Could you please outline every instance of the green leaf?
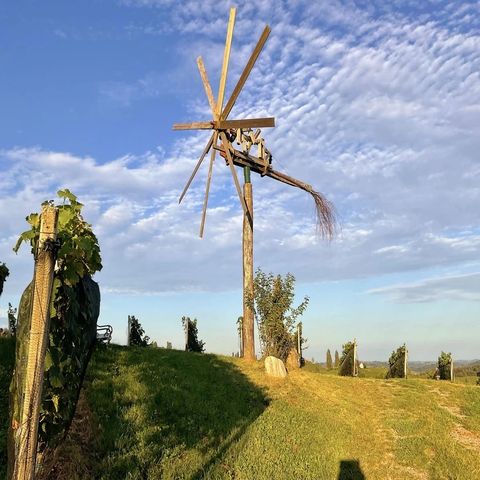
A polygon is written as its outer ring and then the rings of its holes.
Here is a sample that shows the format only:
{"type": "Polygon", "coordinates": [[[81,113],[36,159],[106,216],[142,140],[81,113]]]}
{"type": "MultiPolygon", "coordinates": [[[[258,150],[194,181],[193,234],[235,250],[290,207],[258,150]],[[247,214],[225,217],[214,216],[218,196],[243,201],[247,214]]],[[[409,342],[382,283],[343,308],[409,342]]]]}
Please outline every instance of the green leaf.
{"type": "Polygon", "coordinates": [[[45,372],[49,371],[50,369],[53,365],[53,361],[52,356],[50,350],[47,350],[47,352],[45,358],[45,372]]]}

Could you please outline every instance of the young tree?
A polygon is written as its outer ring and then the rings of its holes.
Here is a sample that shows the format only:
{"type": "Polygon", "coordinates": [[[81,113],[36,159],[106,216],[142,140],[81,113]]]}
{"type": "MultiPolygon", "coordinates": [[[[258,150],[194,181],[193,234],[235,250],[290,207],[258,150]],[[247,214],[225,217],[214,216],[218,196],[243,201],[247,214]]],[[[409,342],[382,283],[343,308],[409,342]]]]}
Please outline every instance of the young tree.
{"type": "Polygon", "coordinates": [[[169,341],[167,341],[166,345],[166,349],[172,349],[172,343],[169,341]]]}
{"type": "Polygon", "coordinates": [[[294,299],[295,277],[289,273],[284,277],[280,275],[275,276],[271,273],[266,274],[259,268],[256,272],[254,283],[254,297],[251,302],[258,328],[262,353],[265,357],[271,355],[286,361],[290,350],[295,347],[296,337],[295,327],[297,317],[302,315],[310,300],[306,296],[297,308],[292,306],[294,299]]]}
{"type": "Polygon", "coordinates": [[[386,378],[406,378],[406,373],[407,351],[405,343],[395,351],[393,351],[389,359],[389,369],[387,373],[386,378]]]}
{"type": "Polygon", "coordinates": [[[128,345],[133,346],[140,346],[144,347],[147,346],[150,339],[149,337],[144,335],[145,332],[138,319],[134,315],[130,316],[129,314],[128,319],[130,327],[129,334],[129,340],[128,345]]]}
{"type": "Polygon", "coordinates": [[[356,344],[355,342],[348,342],[343,345],[342,354],[340,361],[339,370],[339,374],[343,376],[356,376],[356,360],[355,356],[356,344]]]}
{"type": "Polygon", "coordinates": [[[334,368],[338,369],[340,364],[339,354],[337,350],[335,350],[335,359],[334,368]]]}
{"type": "Polygon", "coordinates": [[[192,320],[188,317],[182,316],[182,324],[187,331],[186,351],[203,353],[205,349],[205,343],[201,340],[198,339],[198,334],[197,319],[192,320]]]}
{"type": "Polygon", "coordinates": [[[449,380],[453,381],[453,358],[451,353],[447,353],[442,351],[440,356],[438,358],[438,365],[437,369],[441,380],[449,380]]]}
{"type": "Polygon", "coordinates": [[[5,263],[0,263],[0,295],[2,294],[3,290],[3,286],[6,279],[9,275],[9,270],[5,263]]]}
{"type": "Polygon", "coordinates": [[[7,312],[9,326],[10,334],[15,337],[16,333],[17,319],[16,320],[17,309],[12,307],[11,303],[10,302],[8,305],[8,314],[7,312]]]}
{"type": "Polygon", "coordinates": [[[332,357],[331,354],[330,349],[328,349],[326,355],[326,365],[327,369],[331,370],[333,367],[332,357]]]}

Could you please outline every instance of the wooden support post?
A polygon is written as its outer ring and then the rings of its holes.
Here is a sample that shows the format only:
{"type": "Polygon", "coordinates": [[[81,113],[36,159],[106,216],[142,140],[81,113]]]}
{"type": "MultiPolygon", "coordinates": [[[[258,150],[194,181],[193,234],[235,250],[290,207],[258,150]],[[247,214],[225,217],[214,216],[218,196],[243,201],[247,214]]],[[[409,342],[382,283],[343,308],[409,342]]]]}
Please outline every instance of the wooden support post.
{"type": "Polygon", "coordinates": [[[406,347],[405,347],[404,364],[404,377],[406,380],[407,376],[407,365],[408,351],[406,347]]]}
{"type": "Polygon", "coordinates": [[[189,326],[189,321],[187,317],[185,324],[185,351],[188,351],[188,344],[189,326]]]}
{"type": "Polygon", "coordinates": [[[357,363],[357,346],[356,339],[354,339],[354,344],[353,349],[354,347],[353,360],[353,375],[354,377],[358,375],[356,363],[357,363]]]}
{"type": "Polygon", "coordinates": [[[297,349],[299,356],[299,368],[303,367],[302,366],[302,348],[301,344],[302,330],[302,324],[300,321],[299,324],[297,326],[297,349]]]}
{"type": "Polygon", "coordinates": [[[453,383],[454,381],[454,371],[453,362],[453,358],[451,359],[450,368],[450,379],[453,383]]]}
{"type": "Polygon", "coordinates": [[[50,306],[54,274],[55,256],[53,249],[47,249],[48,242],[55,241],[57,229],[58,211],[55,207],[47,205],[43,207],[40,220],[40,229],[39,240],[36,253],[33,284],[34,286],[27,363],[23,404],[21,408],[21,422],[18,433],[19,443],[18,454],[15,460],[13,475],[13,480],[32,480],[35,476],[39,416],[41,404],[46,350],[48,342],[50,319],[50,306]]]}
{"type": "Polygon", "coordinates": [[[252,185],[250,181],[250,169],[247,167],[244,168],[245,181],[244,186],[244,197],[246,208],[243,220],[243,317],[242,327],[243,341],[243,350],[244,358],[248,360],[255,360],[254,325],[254,313],[250,303],[253,299],[253,286],[254,282],[253,261],[253,198],[252,185]]]}

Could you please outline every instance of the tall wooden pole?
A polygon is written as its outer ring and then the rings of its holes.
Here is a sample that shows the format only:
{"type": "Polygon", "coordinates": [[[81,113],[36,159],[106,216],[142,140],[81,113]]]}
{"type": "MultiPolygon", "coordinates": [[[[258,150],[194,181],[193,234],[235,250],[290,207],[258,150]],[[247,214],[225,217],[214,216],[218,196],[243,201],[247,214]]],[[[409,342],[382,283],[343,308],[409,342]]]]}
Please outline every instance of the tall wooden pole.
{"type": "Polygon", "coordinates": [[[55,255],[52,249],[47,249],[48,241],[56,240],[58,211],[55,207],[47,206],[42,209],[40,221],[40,232],[35,261],[34,277],[33,281],[34,289],[33,295],[30,331],[23,403],[21,407],[21,422],[18,433],[19,444],[13,472],[12,480],[33,480],[35,475],[39,418],[42,394],[46,350],[48,342],[50,319],[50,305],[54,275],[55,255]]]}
{"type": "Polygon", "coordinates": [[[243,342],[243,354],[245,359],[252,360],[256,359],[255,353],[254,330],[254,312],[249,303],[253,300],[253,286],[254,282],[253,261],[253,198],[252,185],[250,179],[250,168],[245,166],[244,171],[245,180],[244,187],[244,198],[247,209],[243,219],[243,316],[242,328],[243,342]]]}

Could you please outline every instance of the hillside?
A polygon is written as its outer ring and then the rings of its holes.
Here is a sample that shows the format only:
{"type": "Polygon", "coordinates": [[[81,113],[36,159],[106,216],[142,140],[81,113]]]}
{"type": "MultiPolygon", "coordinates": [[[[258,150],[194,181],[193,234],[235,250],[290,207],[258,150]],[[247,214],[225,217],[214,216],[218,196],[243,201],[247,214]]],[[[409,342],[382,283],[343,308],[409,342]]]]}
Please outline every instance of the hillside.
{"type": "Polygon", "coordinates": [[[56,468],[50,478],[155,479],[293,479],[480,479],[480,388],[422,379],[386,380],[371,378],[343,378],[321,370],[292,372],[285,381],[265,377],[261,362],[251,364],[229,357],[195,354],[162,349],[114,347],[97,350],[89,369],[87,384],[72,431],[64,445],[56,468]]]}

